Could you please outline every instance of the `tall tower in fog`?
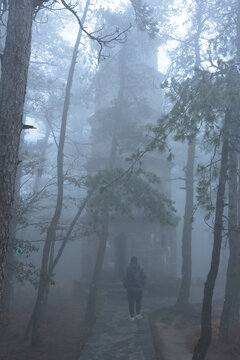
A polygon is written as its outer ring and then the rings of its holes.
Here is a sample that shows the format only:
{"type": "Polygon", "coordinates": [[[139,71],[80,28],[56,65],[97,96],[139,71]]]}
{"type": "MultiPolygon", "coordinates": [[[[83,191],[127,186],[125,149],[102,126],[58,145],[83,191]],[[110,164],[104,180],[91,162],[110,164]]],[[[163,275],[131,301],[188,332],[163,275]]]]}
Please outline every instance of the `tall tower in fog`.
{"type": "MultiPolygon", "coordinates": [[[[137,148],[144,146],[149,140],[146,136],[148,125],[155,123],[159,116],[165,112],[166,102],[163,92],[159,86],[164,79],[163,75],[158,72],[158,45],[154,40],[150,39],[146,33],[133,29],[128,36],[128,40],[118,48],[113,56],[102,63],[95,78],[95,113],[89,120],[92,131],[92,140],[93,144],[91,158],[87,166],[87,170],[91,175],[107,167],[120,167],[125,168],[130,165],[125,161],[126,157],[135,152],[137,148]]],[[[129,258],[133,253],[139,257],[148,274],[152,279],[156,279],[160,276],[176,277],[176,246],[175,227],[161,226],[159,221],[151,222],[137,215],[134,220],[128,219],[120,219],[112,221],[110,228],[110,234],[105,261],[105,273],[114,274],[115,278],[120,278],[129,258]]],[[[171,166],[164,156],[157,151],[146,156],[143,161],[143,166],[146,171],[151,171],[161,178],[160,191],[171,197],[170,177],[171,166]]]]}

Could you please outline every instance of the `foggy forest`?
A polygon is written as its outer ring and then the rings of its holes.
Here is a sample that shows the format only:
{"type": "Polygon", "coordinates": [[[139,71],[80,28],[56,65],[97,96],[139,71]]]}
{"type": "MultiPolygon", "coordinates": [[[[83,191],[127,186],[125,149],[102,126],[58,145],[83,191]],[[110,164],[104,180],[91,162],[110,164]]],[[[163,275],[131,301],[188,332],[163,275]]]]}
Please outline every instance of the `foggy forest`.
{"type": "Polygon", "coordinates": [[[240,0],[0,0],[0,298],[0,360],[240,360],[240,61],[240,0]]]}

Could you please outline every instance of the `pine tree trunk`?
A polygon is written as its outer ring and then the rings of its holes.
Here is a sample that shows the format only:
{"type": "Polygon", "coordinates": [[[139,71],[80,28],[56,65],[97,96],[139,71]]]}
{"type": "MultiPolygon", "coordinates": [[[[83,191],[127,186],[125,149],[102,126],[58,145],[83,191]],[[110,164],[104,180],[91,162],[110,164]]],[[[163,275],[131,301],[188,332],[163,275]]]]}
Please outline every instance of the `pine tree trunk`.
{"type": "Polygon", "coordinates": [[[214,230],[214,239],[210,270],[208,274],[204,289],[204,294],[202,306],[201,319],[201,333],[200,338],[195,346],[192,360],[204,360],[210,344],[211,343],[212,329],[212,300],[214,287],[219,267],[222,238],[223,219],[225,186],[227,177],[228,159],[228,126],[230,118],[230,114],[227,110],[225,117],[225,123],[223,135],[223,142],[221,156],[221,161],[219,179],[216,202],[214,230]]]}
{"type": "Polygon", "coordinates": [[[187,165],[185,177],[186,187],[186,199],[184,216],[184,220],[182,242],[182,272],[181,283],[177,301],[176,306],[177,308],[181,308],[187,305],[189,301],[191,281],[192,267],[191,244],[192,235],[193,199],[193,186],[194,182],[193,178],[194,166],[195,155],[196,139],[189,142],[188,148],[187,165]]]}
{"type": "MultiPolygon", "coordinates": [[[[237,246],[239,247],[238,251],[239,249],[237,264],[237,268],[236,272],[237,276],[236,283],[236,295],[233,301],[233,308],[232,312],[233,324],[238,323],[240,318],[240,313],[239,315],[240,309],[240,244],[237,246]]],[[[238,179],[238,195],[237,199],[238,213],[238,235],[239,237],[240,227],[240,176],[239,174],[237,175],[238,179]]],[[[240,160],[238,157],[238,169],[240,169],[240,160]]]]}
{"type": "MultiPolygon", "coordinates": [[[[13,295],[14,275],[14,271],[13,266],[15,255],[15,250],[13,244],[16,234],[15,236],[17,225],[17,216],[18,208],[20,201],[20,189],[22,174],[22,167],[21,162],[17,170],[15,185],[14,203],[13,210],[13,216],[10,227],[10,232],[9,243],[6,260],[5,276],[4,281],[3,295],[2,308],[4,319],[6,319],[6,324],[8,324],[9,320],[10,311],[13,304],[13,295]]],[[[23,137],[21,137],[20,142],[21,143],[20,148],[20,156],[22,155],[21,150],[23,146],[23,137]]]]}
{"type": "Polygon", "coordinates": [[[92,281],[91,282],[88,296],[86,309],[85,314],[85,322],[89,324],[92,324],[95,318],[96,310],[96,305],[97,297],[102,270],[105,252],[107,239],[108,237],[108,220],[106,220],[102,227],[101,236],[100,234],[96,261],[93,273],[92,281]]]}
{"type": "MultiPolygon", "coordinates": [[[[239,250],[239,255],[237,263],[238,268],[237,269],[236,291],[236,295],[234,299],[233,306],[232,317],[233,315],[233,322],[237,323],[239,320],[240,300],[240,249],[239,250]]],[[[237,15],[237,35],[236,39],[237,51],[237,61],[240,62],[240,0],[238,0],[237,15]]],[[[240,233],[240,176],[238,173],[238,230],[240,233]]],[[[238,171],[240,168],[240,158],[238,161],[238,171]]],[[[240,248],[240,244],[239,247],[240,248]]]]}
{"type": "Polygon", "coordinates": [[[13,303],[14,296],[13,295],[13,287],[14,277],[13,270],[11,266],[14,260],[14,256],[11,244],[11,239],[10,237],[10,242],[8,247],[8,251],[7,255],[6,262],[3,291],[2,302],[2,313],[4,320],[4,322],[7,326],[9,322],[9,317],[13,303]]]}
{"type": "MultiPolygon", "coordinates": [[[[238,282],[238,263],[240,260],[240,250],[239,235],[237,225],[238,225],[237,216],[237,171],[238,163],[237,158],[237,154],[235,150],[229,146],[229,208],[228,212],[229,252],[229,257],[226,281],[225,294],[223,309],[221,317],[219,333],[219,341],[222,343],[226,343],[229,339],[229,328],[233,321],[233,311],[234,301],[237,295],[238,282]]],[[[231,138],[231,143],[236,146],[236,137],[238,133],[238,125],[236,121],[231,123],[231,128],[230,132],[231,138]]]]}
{"type": "Polygon", "coordinates": [[[49,227],[47,231],[47,235],[43,252],[41,267],[39,284],[38,287],[38,292],[36,302],[34,308],[27,330],[32,330],[31,342],[31,346],[38,345],[40,338],[40,333],[42,322],[43,321],[47,304],[48,288],[50,284],[50,280],[48,276],[48,265],[51,241],[54,241],[55,233],[55,228],[49,227]]]}
{"type": "MultiPolygon", "coordinates": [[[[191,247],[192,239],[193,206],[194,194],[194,181],[193,177],[194,173],[195,151],[196,143],[196,137],[191,141],[189,141],[185,179],[186,187],[186,200],[185,205],[184,220],[182,240],[182,263],[181,282],[177,300],[176,304],[176,308],[180,309],[188,305],[189,301],[191,284],[192,270],[192,251],[191,247]]],[[[202,30],[202,11],[203,1],[196,1],[196,19],[197,27],[195,37],[194,36],[195,62],[194,67],[199,68],[201,63],[200,48],[200,38],[202,30]]]]}
{"type": "Polygon", "coordinates": [[[2,74],[0,92],[0,298],[1,300],[3,288],[4,270],[9,239],[9,233],[14,197],[15,182],[18,163],[18,156],[24,104],[26,91],[27,77],[29,64],[31,45],[31,35],[33,11],[33,7],[32,0],[9,0],[9,8],[6,41],[2,64],[2,74]]]}
{"type": "MultiPolygon", "coordinates": [[[[234,117],[234,119],[231,123],[231,129],[230,131],[232,147],[229,147],[230,154],[229,159],[229,227],[229,257],[226,282],[224,304],[221,317],[219,333],[219,342],[224,343],[229,342],[229,330],[231,325],[237,320],[239,308],[238,303],[240,288],[240,252],[239,229],[239,224],[238,219],[239,215],[238,200],[239,192],[237,175],[238,167],[238,158],[236,150],[238,146],[239,122],[239,118],[234,117]]],[[[236,50],[238,62],[240,59],[240,0],[238,0],[237,21],[237,33],[236,40],[237,48],[236,50]]]]}

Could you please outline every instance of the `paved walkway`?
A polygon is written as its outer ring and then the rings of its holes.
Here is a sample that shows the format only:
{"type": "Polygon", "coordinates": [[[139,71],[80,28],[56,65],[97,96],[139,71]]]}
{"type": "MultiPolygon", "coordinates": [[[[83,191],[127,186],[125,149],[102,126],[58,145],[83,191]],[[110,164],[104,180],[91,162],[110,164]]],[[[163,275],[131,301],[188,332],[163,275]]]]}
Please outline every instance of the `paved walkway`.
{"type": "Polygon", "coordinates": [[[79,360],[156,360],[156,358],[148,316],[149,312],[157,309],[162,306],[166,305],[167,300],[160,299],[149,297],[146,293],[143,297],[143,319],[132,322],[129,319],[126,295],[122,286],[114,291],[110,289],[105,294],[101,312],[93,328],[92,334],[89,337],[80,355],[79,360]]]}

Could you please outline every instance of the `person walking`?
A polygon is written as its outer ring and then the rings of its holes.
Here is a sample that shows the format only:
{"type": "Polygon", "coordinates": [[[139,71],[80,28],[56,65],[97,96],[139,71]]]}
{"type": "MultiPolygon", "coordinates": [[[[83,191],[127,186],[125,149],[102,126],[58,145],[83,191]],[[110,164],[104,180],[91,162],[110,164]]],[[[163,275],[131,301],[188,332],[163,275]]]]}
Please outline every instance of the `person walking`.
{"type": "Polygon", "coordinates": [[[136,256],[132,256],[130,262],[129,266],[128,266],[126,271],[126,275],[124,279],[123,284],[127,291],[128,305],[129,306],[130,320],[133,321],[136,319],[141,319],[142,317],[141,312],[142,292],[145,285],[145,278],[146,280],[145,274],[143,270],[139,264],[136,256]]]}

